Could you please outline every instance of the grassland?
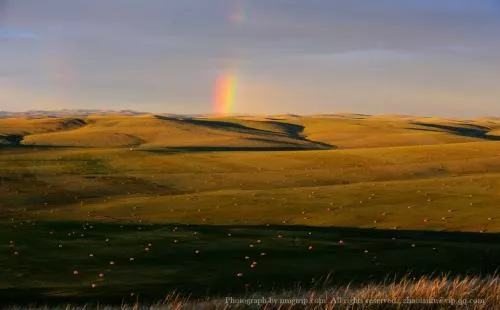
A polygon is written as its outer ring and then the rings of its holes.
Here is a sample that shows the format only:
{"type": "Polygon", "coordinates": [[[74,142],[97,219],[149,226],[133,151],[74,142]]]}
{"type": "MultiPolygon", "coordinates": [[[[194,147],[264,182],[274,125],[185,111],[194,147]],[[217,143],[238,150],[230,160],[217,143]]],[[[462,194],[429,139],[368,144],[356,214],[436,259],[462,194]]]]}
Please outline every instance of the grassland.
{"type": "Polygon", "coordinates": [[[13,303],[28,301],[54,302],[99,300],[114,302],[137,297],[154,300],[173,290],[199,297],[288,289],[301,285],[306,288],[322,283],[329,273],[331,284],[364,283],[394,276],[448,273],[475,276],[492,274],[498,266],[500,230],[500,165],[499,122],[494,119],[461,120],[415,117],[340,115],[302,117],[292,116],[216,118],[179,118],[148,115],[132,117],[117,116],[74,118],[18,119],[0,119],[0,297],[13,303]]]}

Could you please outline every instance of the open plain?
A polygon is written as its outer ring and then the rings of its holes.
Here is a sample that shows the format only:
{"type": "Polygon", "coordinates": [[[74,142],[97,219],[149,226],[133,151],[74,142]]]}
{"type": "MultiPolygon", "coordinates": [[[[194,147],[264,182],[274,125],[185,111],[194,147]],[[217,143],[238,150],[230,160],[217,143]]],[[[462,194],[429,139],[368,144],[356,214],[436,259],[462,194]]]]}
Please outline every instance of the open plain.
{"type": "Polygon", "coordinates": [[[479,277],[494,274],[500,251],[500,119],[486,118],[469,120],[389,115],[336,114],[312,116],[282,115],[255,117],[190,117],[150,115],[23,118],[0,118],[0,298],[9,303],[119,303],[140,300],[157,301],[174,291],[183,296],[201,298],[338,285],[360,285],[408,276],[451,275],[479,277]]]}

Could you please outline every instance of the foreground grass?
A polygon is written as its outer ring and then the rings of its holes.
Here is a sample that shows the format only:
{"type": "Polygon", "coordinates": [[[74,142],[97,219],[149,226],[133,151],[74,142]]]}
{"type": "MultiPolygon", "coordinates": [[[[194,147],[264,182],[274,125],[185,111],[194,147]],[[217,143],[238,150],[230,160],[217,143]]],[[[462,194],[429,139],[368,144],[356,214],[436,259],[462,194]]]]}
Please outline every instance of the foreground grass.
{"type": "Polygon", "coordinates": [[[159,307],[180,307],[184,309],[244,309],[260,307],[268,309],[366,309],[386,309],[390,307],[396,307],[400,309],[455,309],[459,307],[470,309],[490,309],[500,304],[500,279],[496,277],[481,278],[473,277],[424,277],[416,279],[406,278],[393,282],[372,283],[362,286],[341,286],[330,288],[303,291],[299,290],[270,294],[255,294],[244,297],[227,297],[223,299],[203,301],[191,301],[187,299],[183,300],[175,295],[168,296],[163,303],[155,306],[159,307]]]}
{"type": "Polygon", "coordinates": [[[199,299],[184,297],[176,292],[166,295],[164,299],[155,303],[142,302],[139,295],[134,303],[123,303],[119,306],[89,304],[77,306],[70,304],[62,304],[58,306],[25,305],[21,307],[12,305],[6,309],[14,310],[21,309],[80,309],[90,307],[101,309],[230,309],[254,309],[258,308],[269,309],[386,309],[390,308],[405,309],[492,309],[500,304],[500,279],[495,276],[483,278],[475,277],[424,277],[416,279],[407,277],[397,281],[374,282],[364,285],[335,286],[327,288],[307,290],[297,289],[292,291],[257,293],[241,296],[226,296],[222,298],[213,298],[199,299]]]}

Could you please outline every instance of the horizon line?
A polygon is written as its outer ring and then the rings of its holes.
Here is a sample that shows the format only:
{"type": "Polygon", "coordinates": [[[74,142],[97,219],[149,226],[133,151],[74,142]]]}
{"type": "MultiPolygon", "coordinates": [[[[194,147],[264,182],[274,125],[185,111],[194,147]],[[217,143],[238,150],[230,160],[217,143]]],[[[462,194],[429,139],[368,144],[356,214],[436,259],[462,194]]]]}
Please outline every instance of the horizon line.
{"type": "Polygon", "coordinates": [[[184,113],[139,111],[130,109],[119,109],[115,110],[111,109],[80,109],[75,109],[32,110],[14,111],[0,110],[0,115],[19,115],[33,113],[65,113],[69,114],[88,113],[110,113],[112,117],[113,114],[128,113],[139,115],[168,115],[182,117],[182,116],[195,117],[212,117],[219,118],[242,117],[255,117],[264,116],[268,117],[279,116],[302,117],[325,116],[347,116],[370,117],[381,117],[385,116],[413,118],[415,117],[422,118],[461,119],[459,120],[478,119],[484,118],[491,119],[500,118],[500,116],[487,115],[471,117],[440,116],[436,115],[427,115],[400,113],[370,113],[348,112],[303,113],[236,113],[228,115],[222,115],[215,113],[184,113]]]}

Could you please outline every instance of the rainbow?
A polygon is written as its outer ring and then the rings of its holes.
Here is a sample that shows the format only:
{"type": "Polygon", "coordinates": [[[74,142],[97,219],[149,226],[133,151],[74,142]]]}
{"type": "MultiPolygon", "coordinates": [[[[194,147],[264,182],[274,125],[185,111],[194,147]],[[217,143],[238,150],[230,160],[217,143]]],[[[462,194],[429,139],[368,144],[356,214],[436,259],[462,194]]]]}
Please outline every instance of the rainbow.
{"type": "Polygon", "coordinates": [[[234,24],[243,24],[245,21],[245,4],[243,0],[233,0],[230,5],[229,20],[234,24]]]}
{"type": "Polygon", "coordinates": [[[230,115],[232,112],[234,107],[237,90],[238,80],[236,74],[231,71],[227,71],[219,75],[216,82],[214,97],[214,113],[221,115],[230,115]]]}
{"type": "MultiPolygon", "coordinates": [[[[224,70],[218,76],[215,83],[214,91],[213,110],[216,115],[231,115],[233,112],[235,104],[239,81],[237,73],[239,67],[235,60],[237,59],[232,59],[224,70]]],[[[246,20],[246,12],[245,0],[230,0],[228,16],[227,17],[232,26],[238,27],[244,24],[246,20]]]]}

